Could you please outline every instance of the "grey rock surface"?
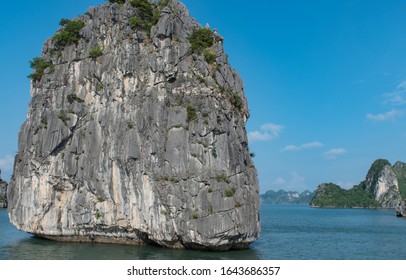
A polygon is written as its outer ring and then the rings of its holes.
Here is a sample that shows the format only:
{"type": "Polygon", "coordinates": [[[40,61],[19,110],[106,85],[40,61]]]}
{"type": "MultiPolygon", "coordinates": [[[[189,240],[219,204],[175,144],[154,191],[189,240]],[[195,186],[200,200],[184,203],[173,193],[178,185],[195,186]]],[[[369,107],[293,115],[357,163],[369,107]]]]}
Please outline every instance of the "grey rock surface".
{"type": "Polygon", "coordinates": [[[372,165],[367,175],[365,180],[360,183],[360,186],[368,192],[373,194],[376,200],[380,203],[382,208],[395,209],[399,205],[402,200],[400,195],[398,179],[394,169],[388,161],[381,159],[377,159],[372,165]]]}
{"type": "Polygon", "coordinates": [[[143,30],[133,30],[130,26],[131,18],[140,12],[128,3],[121,5],[108,3],[89,9],[87,13],[75,19],[86,23],[80,31],[81,38],[78,43],[58,49],[51,37],[43,46],[42,57],[54,65],[46,69],[41,79],[31,83],[31,99],[27,119],[19,132],[19,146],[13,177],[9,189],[9,216],[12,223],[21,230],[55,240],[141,244],[155,243],[166,247],[220,250],[246,247],[258,238],[260,232],[258,183],[257,174],[250,155],[245,127],[249,114],[242,80],[227,62],[220,36],[216,36],[211,50],[217,55],[214,63],[208,63],[202,54],[193,52],[188,39],[194,29],[202,28],[189,14],[183,3],[173,0],[166,6],[160,8],[159,20],[149,34],[143,30]],[[98,45],[102,50],[102,56],[90,57],[89,52],[98,45]]]}

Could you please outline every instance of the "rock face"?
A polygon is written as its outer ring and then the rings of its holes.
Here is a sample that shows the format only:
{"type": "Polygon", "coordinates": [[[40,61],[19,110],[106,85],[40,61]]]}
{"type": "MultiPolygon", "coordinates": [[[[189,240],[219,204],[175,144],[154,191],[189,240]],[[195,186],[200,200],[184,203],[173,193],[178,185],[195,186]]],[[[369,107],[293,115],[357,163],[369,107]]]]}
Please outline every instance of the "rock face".
{"type": "Polygon", "coordinates": [[[406,163],[399,161],[398,161],[394,164],[393,169],[397,177],[398,184],[399,190],[403,200],[405,200],[406,198],[406,163]]]}
{"type": "Polygon", "coordinates": [[[223,39],[214,32],[211,44],[202,52],[194,51],[189,40],[194,31],[202,28],[189,15],[183,4],[173,0],[153,5],[153,15],[159,14],[151,29],[144,27],[151,19],[138,8],[128,3],[122,5],[110,3],[89,9],[87,13],[77,18],[73,22],[83,22],[76,41],[62,42],[62,34],[67,28],[61,28],[54,37],[45,42],[41,58],[47,65],[35,73],[31,86],[31,100],[27,119],[19,133],[19,150],[9,191],[9,216],[12,223],[21,230],[55,240],[123,243],[140,245],[151,243],[173,248],[187,248],[217,250],[246,247],[258,238],[260,229],[257,173],[249,154],[245,125],[249,114],[242,79],[229,65],[222,46],[223,39]],[[209,60],[207,53],[213,54],[209,60]]]}
{"type": "Polygon", "coordinates": [[[382,208],[388,208],[392,209],[396,207],[400,203],[401,199],[397,177],[394,169],[388,161],[383,159],[377,159],[372,165],[364,181],[359,184],[364,189],[369,193],[373,194],[375,198],[380,204],[382,208]]]}
{"type": "Polygon", "coordinates": [[[1,178],[1,169],[0,172],[0,208],[7,208],[7,182],[3,181],[1,178]]]}

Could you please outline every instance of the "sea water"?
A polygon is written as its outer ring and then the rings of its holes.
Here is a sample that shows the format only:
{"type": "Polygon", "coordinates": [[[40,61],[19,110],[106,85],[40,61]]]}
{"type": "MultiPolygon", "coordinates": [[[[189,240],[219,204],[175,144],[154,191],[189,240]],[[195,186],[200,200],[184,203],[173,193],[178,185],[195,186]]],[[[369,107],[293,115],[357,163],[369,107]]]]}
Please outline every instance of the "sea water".
{"type": "Polygon", "coordinates": [[[101,259],[114,260],[118,259],[123,260],[133,259],[152,260],[224,259],[307,260],[387,260],[395,259],[406,260],[406,218],[396,218],[394,211],[386,210],[342,209],[325,209],[311,208],[307,206],[281,205],[261,205],[261,237],[247,250],[224,252],[206,252],[186,250],[173,250],[153,246],[137,247],[124,245],[77,243],[61,243],[37,238],[29,234],[19,231],[9,223],[6,210],[0,210],[0,259],[33,260],[37,259],[56,260],[66,259],[73,260],[96,260],[101,259]]]}

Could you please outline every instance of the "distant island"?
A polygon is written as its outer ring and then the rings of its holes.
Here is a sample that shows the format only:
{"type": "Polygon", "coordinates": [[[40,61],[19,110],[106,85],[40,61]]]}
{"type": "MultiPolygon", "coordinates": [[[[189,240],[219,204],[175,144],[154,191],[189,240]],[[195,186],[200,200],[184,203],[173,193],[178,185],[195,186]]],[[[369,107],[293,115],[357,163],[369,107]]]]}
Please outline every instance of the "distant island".
{"type": "Polygon", "coordinates": [[[1,178],[1,169],[0,172],[0,208],[7,208],[7,182],[3,181],[1,178]]]}
{"type": "Polygon", "coordinates": [[[260,196],[261,202],[261,203],[268,204],[303,204],[308,205],[313,197],[314,193],[307,190],[301,193],[294,191],[288,191],[282,190],[276,191],[270,190],[260,196]]]}
{"type": "Polygon", "coordinates": [[[313,197],[310,202],[310,207],[337,208],[370,208],[389,209],[402,208],[400,212],[404,212],[404,200],[406,197],[406,164],[399,161],[392,166],[388,160],[384,159],[378,159],[373,163],[366,176],[365,180],[348,190],[344,189],[337,185],[332,183],[324,183],[319,185],[313,197]]]}

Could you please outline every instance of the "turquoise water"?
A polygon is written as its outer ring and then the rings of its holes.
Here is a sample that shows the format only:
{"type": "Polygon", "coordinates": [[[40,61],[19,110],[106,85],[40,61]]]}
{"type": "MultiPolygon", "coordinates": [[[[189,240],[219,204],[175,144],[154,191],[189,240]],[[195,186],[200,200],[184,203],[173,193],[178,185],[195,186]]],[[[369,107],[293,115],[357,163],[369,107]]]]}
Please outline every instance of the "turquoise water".
{"type": "Polygon", "coordinates": [[[61,243],[40,239],[16,230],[8,221],[6,210],[0,210],[0,259],[45,259],[52,260],[61,259],[80,260],[95,259],[166,259],[252,259],[320,260],[318,259],[337,260],[343,259],[352,260],[374,260],[397,259],[406,260],[406,218],[396,218],[393,211],[353,209],[316,209],[305,206],[275,205],[261,205],[261,219],[262,229],[260,239],[247,250],[216,253],[184,250],[173,250],[150,246],[146,247],[137,247],[122,245],[61,243]]]}

